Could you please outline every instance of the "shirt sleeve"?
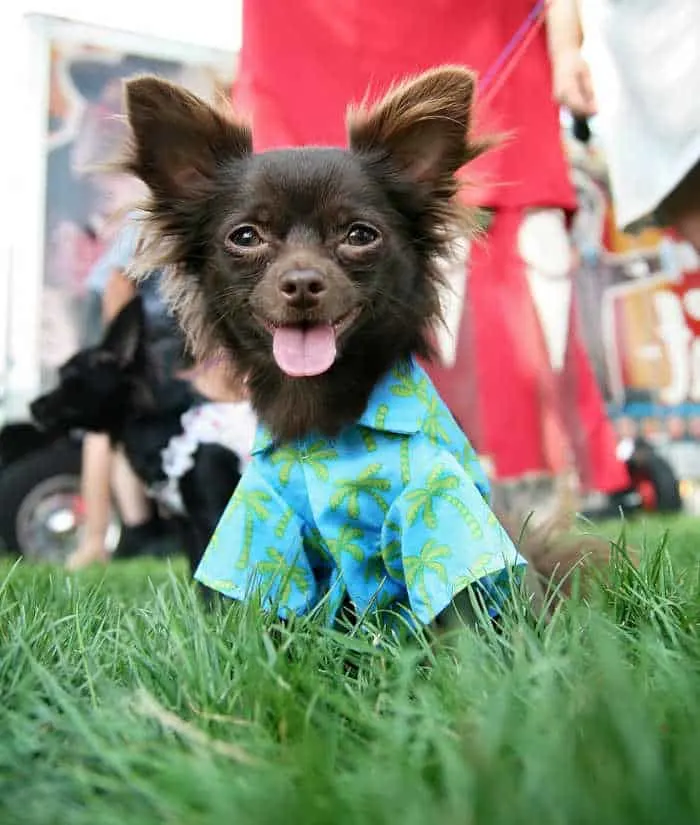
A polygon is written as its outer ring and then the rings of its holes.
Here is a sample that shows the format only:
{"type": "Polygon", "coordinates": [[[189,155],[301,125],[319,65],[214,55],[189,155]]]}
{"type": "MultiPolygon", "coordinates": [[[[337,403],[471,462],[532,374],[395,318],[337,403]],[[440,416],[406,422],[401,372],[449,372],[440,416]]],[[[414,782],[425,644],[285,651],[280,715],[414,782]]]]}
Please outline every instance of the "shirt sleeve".
{"type": "MultiPolygon", "coordinates": [[[[437,450],[431,455],[426,455],[413,466],[420,468],[394,503],[387,517],[382,542],[387,570],[393,575],[400,575],[404,579],[411,611],[422,624],[429,624],[447,607],[458,592],[478,582],[486,585],[493,581],[503,581],[502,572],[525,562],[492,512],[479,489],[461,464],[447,450],[437,450]]],[[[493,588],[483,587],[486,597],[493,595],[493,588]]]]}
{"type": "Polygon", "coordinates": [[[139,236],[139,228],[137,222],[132,219],[127,219],[115,238],[96,262],[88,275],[87,282],[90,289],[102,293],[113,270],[126,270],[132,261],[136,253],[139,236]]]}
{"type": "Polygon", "coordinates": [[[292,614],[303,614],[316,602],[317,587],[311,567],[304,551],[303,522],[259,471],[254,460],[248,465],[206,549],[195,575],[199,582],[231,598],[242,601],[258,598],[263,609],[276,611],[283,618],[292,614]]]}
{"type": "Polygon", "coordinates": [[[132,262],[136,254],[139,238],[139,225],[134,219],[128,219],[118,234],[108,251],[107,256],[107,261],[111,269],[116,269],[123,270],[127,269],[132,262]]]}

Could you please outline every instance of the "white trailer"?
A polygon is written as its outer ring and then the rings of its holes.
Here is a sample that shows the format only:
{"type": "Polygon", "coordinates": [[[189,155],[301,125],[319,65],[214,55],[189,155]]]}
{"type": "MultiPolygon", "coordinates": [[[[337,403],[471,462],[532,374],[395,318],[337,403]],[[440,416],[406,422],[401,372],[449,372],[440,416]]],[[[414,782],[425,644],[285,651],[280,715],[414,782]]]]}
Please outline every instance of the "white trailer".
{"type": "Polygon", "coordinates": [[[0,371],[0,423],[25,417],[28,403],[42,388],[42,347],[47,347],[42,331],[46,277],[45,267],[48,116],[51,78],[52,44],[59,43],[145,56],[192,65],[206,65],[233,74],[241,37],[241,0],[199,0],[195,3],[165,5],[155,0],[120,0],[111,3],[92,0],[5,0],[0,3],[0,99],[2,103],[0,138],[0,371]]]}

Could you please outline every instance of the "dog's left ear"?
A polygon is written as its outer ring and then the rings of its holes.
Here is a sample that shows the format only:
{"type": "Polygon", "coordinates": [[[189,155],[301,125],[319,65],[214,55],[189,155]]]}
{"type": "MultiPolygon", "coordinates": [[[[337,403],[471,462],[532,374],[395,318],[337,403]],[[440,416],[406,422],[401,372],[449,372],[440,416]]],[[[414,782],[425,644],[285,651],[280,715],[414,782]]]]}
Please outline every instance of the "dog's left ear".
{"type": "Polygon", "coordinates": [[[476,82],[474,73],[462,67],[445,66],[431,70],[395,88],[376,104],[349,110],[347,121],[350,148],[355,152],[385,155],[413,182],[426,184],[435,190],[447,189],[449,195],[454,186],[454,175],[460,168],[484,150],[484,144],[470,141],[468,134],[476,82]]]}
{"type": "Polygon", "coordinates": [[[145,331],[145,317],[141,298],[137,295],[120,311],[107,328],[100,348],[114,354],[121,368],[128,367],[134,363],[143,344],[145,331]]]}
{"type": "Polygon", "coordinates": [[[148,186],[156,199],[169,201],[190,198],[204,192],[215,176],[218,166],[252,151],[252,138],[250,128],[245,124],[228,117],[182,87],[154,76],[145,76],[126,82],[126,109],[132,137],[129,153],[122,165],[125,171],[134,174],[148,186]]]}

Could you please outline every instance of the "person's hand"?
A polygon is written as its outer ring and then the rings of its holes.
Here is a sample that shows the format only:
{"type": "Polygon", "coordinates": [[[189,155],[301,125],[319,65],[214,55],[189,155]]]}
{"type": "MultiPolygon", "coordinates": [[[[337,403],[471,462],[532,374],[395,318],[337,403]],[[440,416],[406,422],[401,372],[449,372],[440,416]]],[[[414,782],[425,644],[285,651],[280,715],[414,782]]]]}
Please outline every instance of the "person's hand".
{"type": "Polygon", "coordinates": [[[229,403],[244,400],[248,395],[244,379],[238,376],[230,368],[226,361],[215,358],[210,361],[200,363],[188,370],[180,371],[176,377],[190,382],[194,389],[209,400],[215,402],[229,403]]]}
{"type": "Polygon", "coordinates": [[[553,90],[555,98],[559,103],[565,106],[575,115],[581,117],[589,117],[596,114],[597,109],[590,70],[579,49],[566,50],[555,57],[553,68],[553,90]]]}

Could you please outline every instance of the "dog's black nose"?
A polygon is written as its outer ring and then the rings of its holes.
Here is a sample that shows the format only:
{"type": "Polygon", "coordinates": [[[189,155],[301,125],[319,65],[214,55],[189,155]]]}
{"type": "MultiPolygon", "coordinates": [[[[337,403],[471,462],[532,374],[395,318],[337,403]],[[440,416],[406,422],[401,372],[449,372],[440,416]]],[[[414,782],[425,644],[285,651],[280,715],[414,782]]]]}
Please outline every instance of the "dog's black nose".
{"type": "Polygon", "coordinates": [[[310,269],[290,270],[280,277],[279,288],[285,300],[294,307],[306,307],[316,305],[326,291],[327,287],[324,276],[316,270],[310,269]]]}

